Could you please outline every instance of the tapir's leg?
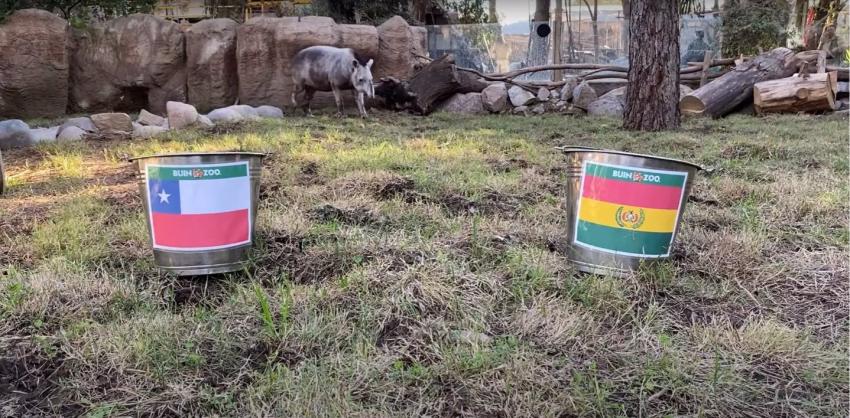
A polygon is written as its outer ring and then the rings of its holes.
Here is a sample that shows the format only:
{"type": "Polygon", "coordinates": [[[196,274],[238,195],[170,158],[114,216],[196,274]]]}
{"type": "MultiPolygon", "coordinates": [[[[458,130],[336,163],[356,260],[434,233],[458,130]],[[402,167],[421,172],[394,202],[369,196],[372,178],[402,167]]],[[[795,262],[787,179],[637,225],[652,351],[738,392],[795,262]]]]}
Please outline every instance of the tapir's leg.
{"type": "Polygon", "coordinates": [[[365,111],[364,94],[361,92],[356,92],[355,95],[355,101],[356,101],[359,113],[362,118],[366,118],[367,116],[366,109],[365,111]]]}
{"type": "Polygon", "coordinates": [[[305,86],[304,88],[305,102],[303,106],[306,116],[313,116],[311,111],[310,104],[313,98],[315,91],[315,89],[309,86],[305,86]]]}
{"type": "Polygon", "coordinates": [[[342,94],[340,89],[336,86],[332,85],[332,89],[334,96],[337,108],[337,115],[338,117],[342,117],[344,115],[343,102],[342,94]]]}
{"type": "Polygon", "coordinates": [[[291,100],[293,107],[298,108],[297,95],[303,91],[303,86],[299,84],[301,83],[296,83],[293,91],[291,94],[291,100]]]}

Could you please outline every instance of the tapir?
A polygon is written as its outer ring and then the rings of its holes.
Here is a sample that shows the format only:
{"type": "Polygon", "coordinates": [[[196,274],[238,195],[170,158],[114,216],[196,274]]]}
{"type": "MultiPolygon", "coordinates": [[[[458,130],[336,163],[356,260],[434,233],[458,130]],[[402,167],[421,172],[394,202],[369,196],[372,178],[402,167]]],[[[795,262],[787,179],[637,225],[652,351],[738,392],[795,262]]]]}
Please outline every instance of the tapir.
{"type": "Polygon", "coordinates": [[[296,96],[303,91],[305,101],[303,106],[306,115],[311,115],[310,104],[315,91],[333,91],[337,108],[337,115],[342,116],[343,110],[342,90],[355,90],[355,99],[361,117],[367,117],[364,101],[366,96],[370,98],[374,97],[374,90],[371,69],[374,61],[370,59],[364,64],[356,57],[354,51],[349,48],[339,48],[328,46],[314,46],[303,49],[296,54],[292,62],[292,76],[295,87],[292,94],[292,101],[294,106],[299,107],[296,96]]]}

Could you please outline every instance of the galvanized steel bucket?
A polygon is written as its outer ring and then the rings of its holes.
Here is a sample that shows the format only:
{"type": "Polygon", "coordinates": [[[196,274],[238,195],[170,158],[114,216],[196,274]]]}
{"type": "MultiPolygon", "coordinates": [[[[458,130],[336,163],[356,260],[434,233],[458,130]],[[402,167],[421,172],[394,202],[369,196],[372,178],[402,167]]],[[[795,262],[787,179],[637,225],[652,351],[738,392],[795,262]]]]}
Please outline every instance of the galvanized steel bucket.
{"type": "Polygon", "coordinates": [[[700,167],[685,161],[631,153],[582,147],[567,147],[559,149],[567,155],[568,258],[580,271],[623,277],[636,270],[640,264],[669,258],[693,180],[700,167]]]}
{"type": "Polygon", "coordinates": [[[156,265],[179,275],[207,275],[241,270],[248,257],[254,235],[263,154],[244,152],[216,152],[212,153],[188,153],[146,156],[133,158],[137,165],[137,177],[144,203],[148,227],[156,265]]]}

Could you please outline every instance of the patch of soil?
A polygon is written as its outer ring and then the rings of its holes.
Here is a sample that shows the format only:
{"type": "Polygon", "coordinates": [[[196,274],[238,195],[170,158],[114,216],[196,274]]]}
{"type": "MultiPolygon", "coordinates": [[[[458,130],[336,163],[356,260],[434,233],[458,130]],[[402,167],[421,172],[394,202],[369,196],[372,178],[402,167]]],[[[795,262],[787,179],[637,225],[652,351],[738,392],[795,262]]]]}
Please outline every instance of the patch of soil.
{"type": "Polygon", "coordinates": [[[387,221],[367,208],[358,207],[349,209],[338,208],[330,204],[326,204],[311,209],[308,213],[311,219],[321,222],[331,222],[336,221],[344,224],[359,225],[376,225],[383,224],[387,221]]]}
{"type": "Polygon", "coordinates": [[[295,180],[296,184],[303,186],[321,184],[325,184],[325,179],[320,176],[319,169],[319,165],[315,162],[309,161],[302,165],[300,171],[295,180]]]}
{"type": "Polygon", "coordinates": [[[345,274],[353,268],[371,258],[370,254],[356,254],[346,250],[333,251],[321,248],[310,248],[306,238],[285,235],[267,237],[262,246],[266,248],[259,257],[253,261],[257,268],[256,277],[280,277],[280,273],[285,273],[290,279],[299,284],[323,282],[345,274]]]}
{"type": "Polygon", "coordinates": [[[525,160],[517,158],[501,159],[491,158],[486,161],[488,165],[492,167],[494,171],[499,172],[509,172],[530,167],[530,164],[525,160]]]}
{"type": "Polygon", "coordinates": [[[372,191],[375,197],[382,200],[389,200],[400,195],[407,196],[408,193],[413,191],[415,184],[413,180],[406,177],[395,177],[387,180],[386,182],[376,185],[376,190],[372,191]]]}
{"type": "Polygon", "coordinates": [[[60,380],[67,374],[63,352],[56,342],[50,345],[34,344],[30,338],[16,337],[0,337],[0,413],[16,416],[76,416],[82,412],[82,407],[64,396],[60,380]]]}

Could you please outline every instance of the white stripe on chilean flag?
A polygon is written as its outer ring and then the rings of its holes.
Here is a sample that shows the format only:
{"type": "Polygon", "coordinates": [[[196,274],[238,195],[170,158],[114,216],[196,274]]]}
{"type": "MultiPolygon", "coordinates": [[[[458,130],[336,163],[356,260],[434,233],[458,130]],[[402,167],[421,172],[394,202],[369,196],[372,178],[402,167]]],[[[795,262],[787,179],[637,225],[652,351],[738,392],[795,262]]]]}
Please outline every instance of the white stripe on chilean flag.
{"type": "Polygon", "coordinates": [[[180,214],[202,214],[228,212],[250,208],[250,181],[248,176],[231,178],[211,180],[188,180],[179,182],[180,214]]]}

